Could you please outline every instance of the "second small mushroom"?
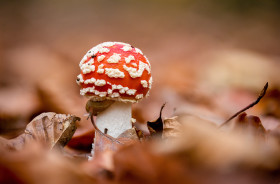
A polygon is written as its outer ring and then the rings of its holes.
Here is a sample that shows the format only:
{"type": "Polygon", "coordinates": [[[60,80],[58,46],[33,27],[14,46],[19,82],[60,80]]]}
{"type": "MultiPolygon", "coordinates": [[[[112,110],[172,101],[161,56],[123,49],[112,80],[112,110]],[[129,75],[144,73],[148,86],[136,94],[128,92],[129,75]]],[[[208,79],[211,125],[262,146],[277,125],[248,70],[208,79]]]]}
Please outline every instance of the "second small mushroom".
{"type": "Polygon", "coordinates": [[[131,119],[131,112],[132,104],[137,102],[147,96],[152,84],[151,66],[146,56],[144,56],[140,49],[134,47],[129,44],[120,42],[104,42],[90,49],[83,58],[80,63],[81,74],[77,75],[77,83],[81,86],[80,94],[89,97],[90,99],[87,104],[88,111],[94,103],[96,108],[100,107],[101,110],[105,106],[109,108],[97,114],[96,125],[101,131],[108,130],[107,134],[113,137],[117,137],[126,130],[132,128],[131,119]]]}

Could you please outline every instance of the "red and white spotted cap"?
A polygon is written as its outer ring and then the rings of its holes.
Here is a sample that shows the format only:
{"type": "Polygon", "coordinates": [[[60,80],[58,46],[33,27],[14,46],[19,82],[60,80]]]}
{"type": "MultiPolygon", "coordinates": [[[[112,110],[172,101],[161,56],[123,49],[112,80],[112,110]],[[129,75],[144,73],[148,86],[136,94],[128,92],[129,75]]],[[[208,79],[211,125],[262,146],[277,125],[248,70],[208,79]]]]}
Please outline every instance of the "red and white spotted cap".
{"type": "Polygon", "coordinates": [[[144,56],[140,49],[134,47],[129,44],[120,42],[104,42],[90,49],[83,58],[80,63],[81,74],[77,75],[77,82],[81,87],[80,94],[93,98],[98,101],[101,101],[106,99],[119,101],[136,102],[146,96],[151,88],[152,83],[151,68],[150,64],[146,56],[144,56]]]}

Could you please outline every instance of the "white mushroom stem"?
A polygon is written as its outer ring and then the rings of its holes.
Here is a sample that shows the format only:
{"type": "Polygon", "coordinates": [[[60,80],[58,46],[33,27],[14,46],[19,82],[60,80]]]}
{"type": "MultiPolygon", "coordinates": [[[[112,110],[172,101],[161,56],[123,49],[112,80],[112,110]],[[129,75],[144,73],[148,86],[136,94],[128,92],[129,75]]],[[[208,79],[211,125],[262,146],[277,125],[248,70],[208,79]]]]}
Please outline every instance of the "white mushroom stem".
{"type": "Polygon", "coordinates": [[[97,127],[103,132],[104,132],[105,128],[108,129],[107,134],[115,138],[116,138],[122,133],[127,130],[132,128],[131,117],[131,109],[132,105],[131,103],[127,103],[121,102],[116,101],[110,106],[105,110],[97,115],[96,122],[97,127]]]}

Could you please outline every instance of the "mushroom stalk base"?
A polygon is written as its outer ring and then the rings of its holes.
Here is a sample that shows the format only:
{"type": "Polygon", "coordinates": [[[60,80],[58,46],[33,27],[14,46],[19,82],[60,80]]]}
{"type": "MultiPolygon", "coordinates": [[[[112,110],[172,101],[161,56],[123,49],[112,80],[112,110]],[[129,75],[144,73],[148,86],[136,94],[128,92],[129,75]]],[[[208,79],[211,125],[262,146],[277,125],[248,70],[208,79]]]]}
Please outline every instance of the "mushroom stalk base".
{"type": "Polygon", "coordinates": [[[130,103],[125,103],[116,101],[110,106],[105,110],[97,115],[96,120],[96,124],[99,129],[103,132],[104,132],[105,128],[108,129],[107,134],[115,138],[116,138],[122,133],[127,130],[132,128],[131,117],[131,110],[132,104],[130,103]]]}

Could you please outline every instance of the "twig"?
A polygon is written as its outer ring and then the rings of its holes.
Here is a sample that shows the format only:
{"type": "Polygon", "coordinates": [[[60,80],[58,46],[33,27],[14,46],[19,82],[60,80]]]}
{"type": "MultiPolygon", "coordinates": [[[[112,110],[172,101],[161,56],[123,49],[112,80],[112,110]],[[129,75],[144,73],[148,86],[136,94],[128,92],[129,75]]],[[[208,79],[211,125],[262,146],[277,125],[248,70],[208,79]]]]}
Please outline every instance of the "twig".
{"type": "Polygon", "coordinates": [[[220,125],[219,127],[222,127],[223,126],[236,117],[241,113],[245,111],[259,103],[259,101],[263,98],[266,93],[268,86],[268,82],[267,82],[259,95],[259,96],[256,101],[252,103],[246,107],[236,113],[227,120],[220,125]]]}
{"type": "Polygon", "coordinates": [[[91,113],[90,112],[89,116],[94,127],[96,131],[100,133],[102,135],[106,137],[112,141],[113,142],[119,143],[120,144],[124,144],[122,143],[116,139],[112,137],[107,134],[103,133],[96,125],[93,118],[93,114],[91,113]]]}

